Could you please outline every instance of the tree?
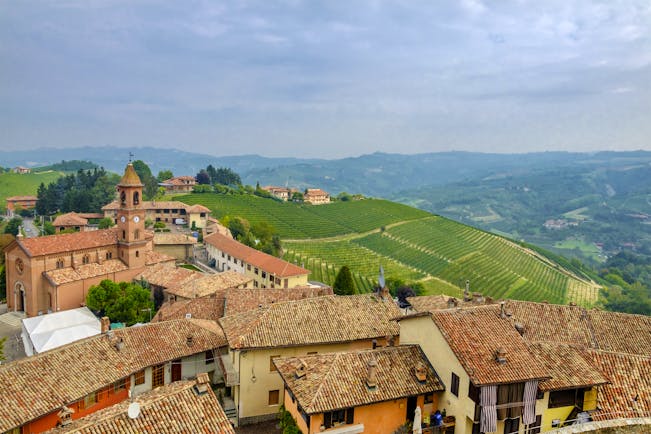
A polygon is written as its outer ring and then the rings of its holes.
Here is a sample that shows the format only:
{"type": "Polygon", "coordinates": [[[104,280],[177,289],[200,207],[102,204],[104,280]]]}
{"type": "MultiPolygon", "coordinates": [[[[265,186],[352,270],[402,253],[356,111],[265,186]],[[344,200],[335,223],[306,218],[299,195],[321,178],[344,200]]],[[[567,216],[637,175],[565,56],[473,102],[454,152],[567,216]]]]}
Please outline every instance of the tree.
{"type": "Polygon", "coordinates": [[[49,221],[45,221],[43,227],[43,234],[46,235],[52,235],[56,233],[56,230],[53,224],[49,221]]]}
{"type": "Polygon", "coordinates": [[[240,217],[236,217],[229,220],[228,227],[234,238],[240,240],[240,241],[249,234],[250,230],[250,224],[248,220],[240,217]]]}
{"type": "Polygon", "coordinates": [[[4,337],[0,338],[0,362],[5,360],[4,351],[4,345],[7,339],[7,337],[4,337]]]}
{"type": "Polygon", "coordinates": [[[114,226],[114,222],[112,218],[108,217],[103,217],[99,222],[99,226],[98,224],[99,229],[106,229],[110,228],[114,226]]]}
{"type": "Polygon", "coordinates": [[[240,175],[235,172],[229,168],[221,167],[215,171],[214,177],[212,177],[212,182],[220,184],[225,185],[233,186],[242,184],[240,175]]]}
{"type": "Polygon", "coordinates": [[[16,216],[11,219],[7,224],[4,229],[4,233],[9,234],[11,234],[17,237],[19,229],[23,222],[23,218],[16,216]]]}
{"type": "Polygon", "coordinates": [[[208,165],[206,168],[206,171],[209,176],[210,180],[210,184],[217,182],[218,175],[216,170],[212,165],[208,165]]]}
{"type": "Polygon", "coordinates": [[[196,176],[195,178],[197,183],[203,185],[209,185],[211,184],[210,180],[210,176],[206,170],[202,169],[196,176]]]}
{"type": "Polygon", "coordinates": [[[137,160],[132,163],[135,170],[144,186],[143,193],[146,199],[150,199],[154,197],[157,191],[158,185],[158,181],[153,175],[148,165],[144,161],[140,160],[137,160]]]}
{"type": "Polygon", "coordinates": [[[343,265],[339,271],[335,279],[333,286],[333,290],[335,294],[340,295],[352,295],[357,293],[354,281],[352,275],[348,266],[343,265]]]}
{"type": "Polygon", "coordinates": [[[121,322],[125,323],[129,326],[139,322],[147,322],[153,312],[154,304],[151,298],[150,291],[136,284],[125,282],[117,283],[107,279],[102,281],[99,285],[91,286],[88,293],[86,302],[88,307],[102,316],[108,316],[112,322],[121,322]]]}
{"type": "Polygon", "coordinates": [[[173,172],[170,170],[162,170],[158,172],[157,178],[158,182],[162,182],[169,179],[173,178],[173,172]]]}

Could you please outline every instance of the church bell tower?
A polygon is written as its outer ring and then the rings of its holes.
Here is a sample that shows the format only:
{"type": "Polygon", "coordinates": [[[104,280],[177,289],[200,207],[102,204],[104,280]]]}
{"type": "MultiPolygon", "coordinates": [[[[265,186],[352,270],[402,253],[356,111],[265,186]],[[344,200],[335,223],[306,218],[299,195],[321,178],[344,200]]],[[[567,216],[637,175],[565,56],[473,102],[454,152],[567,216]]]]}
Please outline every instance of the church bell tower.
{"type": "Polygon", "coordinates": [[[142,193],[143,185],[132,164],[130,163],[126,166],[124,174],[117,186],[119,207],[117,213],[118,243],[118,251],[119,257],[125,264],[131,268],[144,267],[147,241],[145,237],[144,222],[145,212],[142,206],[142,193]]]}

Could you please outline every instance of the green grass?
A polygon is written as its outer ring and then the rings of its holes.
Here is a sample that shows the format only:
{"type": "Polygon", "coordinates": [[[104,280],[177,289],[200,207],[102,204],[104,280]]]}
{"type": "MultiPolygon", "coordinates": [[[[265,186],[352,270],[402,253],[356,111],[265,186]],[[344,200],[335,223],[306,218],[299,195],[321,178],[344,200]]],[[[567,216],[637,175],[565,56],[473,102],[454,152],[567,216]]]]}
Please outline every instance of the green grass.
{"type": "Polygon", "coordinates": [[[409,282],[421,282],[429,294],[444,293],[458,296],[469,279],[471,288],[488,296],[560,303],[572,301],[586,305],[593,304],[597,299],[594,285],[578,278],[541,254],[498,235],[483,231],[397,203],[371,199],[354,202],[340,202],[322,206],[299,205],[244,195],[193,194],[176,197],[189,204],[200,203],[210,208],[218,218],[228,215],[245,217],[252,223],[267,221],[276,228],[284,241],[285,259],[303,266],[311,271],[310,279],[332,284],[339,268],[345,264],[350,268],[359,290],[368,291],[376,284],[380,264],[384,267],[386,276],[409,282]]]}
{"type": "Polygon", "coordinates": [[[41,182],[47,185],[64,175],[60,172],[49,171],[45,172],[24,174],[10,173],[4,173],[0,174],[0,207],[4,208],[6,205],[5,199],[12,196],[29,195],[36,196],[37,190],[41,182]]]}
{"type": "Polygon", "coordinates": [[[181,264],[180,267],[185,268],[189,270],[198,272],[202,272],[202,270],[191,264],[181,264]]]}

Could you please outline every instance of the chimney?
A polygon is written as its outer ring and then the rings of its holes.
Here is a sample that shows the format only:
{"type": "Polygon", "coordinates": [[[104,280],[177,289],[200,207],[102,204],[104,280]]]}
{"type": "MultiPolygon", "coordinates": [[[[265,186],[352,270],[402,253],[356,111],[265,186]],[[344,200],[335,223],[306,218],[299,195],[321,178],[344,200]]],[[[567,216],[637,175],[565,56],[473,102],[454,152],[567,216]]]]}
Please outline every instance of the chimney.
{"type": "Polygon", "coordinates": [[[186,343],[189,347],[193,346],[193,337],[192,335],[188,335],[186,339],[186,343]]]}
{"type": "Polygon", "coordinates": [[[120,337],[115,344],[115,347],[117,351],[121,351],[124,347],[124,341],[122,337],[120,337]]]}
{"type": "Polygon", "coordinates": [[[502,319],[506,319],[507,317],[505,309],[505,301],[501,301],[500,304],[500,316],[502,319]]]}
{"type": "Polygon", "coordinates": [[[296,378],[303,378],[306,374],[307,365],[303,359],[299,359],[300,365],[296,368],[295,375],[296,378]]]}
{"type": "Polygon", "coordinates": [[[507,353],[507,352],[503,347],[499,347],[495,352],[495,360],[499,363],[504,365],[507,361],[506,357],[507,353]]]}
{"type": "Polygon", "coordinates": [[[493,304],[494,301],[492,297],[488,296],[486,296],[485,299],[485,304],[493,304]]]}
{"type": "Polygon", "coordinates": [[[205,394],[210,388],[210,379],[208,374],[206,373],[199,373],[197,375],[195,387],[198,394],[201,395],[205,394]]]}
{"type": "Polygon", "coordinates": [[[64,405],[61,409],[57,414],[57,415],[59,419],[59,425],[61,426],[65,426],[69,425],[72,421],[72,415],[75,411],[64,405]]]}
{"type": "Polygon", "coordinates": [[[423,383],[425,382],[427,377],[427,373],[425,365],[420,361],[414,366],[414,371],[416,378],[419,382],[423,383]]]}
{"type": "Polygon", "coordinates": [[[448,308],[452,308],[457,307],[458,303],[458,301],[456,298],[452,297],[450,297],[447,301],[447,306],[448,308]]]}
{"type": "Polygon", "coordinates": [[[377,362],[374,356],[371,357],[367,364],[367,373],[366,384],[369,389],[375,389],[377,386],[377,381],[376,377],[377,369],[377,362]]]}
{"type": "Polygon", "coordinates": [[[569,306],[574,307],[578,306],[577,305],[575,302],[571,302],[570,301],[569,306]]]}
{"type": "Polygon", "coordinates": [[[473,295],[473,303],[479,304],[483,303],[484,300],[482,294],[478,292],[474,292],[473,295]]]}
{"type": "Polygon", "coordinates": [[[392,347],[395,346],[395,340],[394,336],[388,335],[386,338],[386,342],[388,347],[392,347]]]}
{"type": "Polygon", "coordinates": [[[390,299],[390,295],[389,290],[387,286],[385,286],[381,288],[380,292],[380,296],[383,301],[389,300],[390,299]]]}
{"type": "Polygon", "coordinates": [[[103,317],[102,317],[100,321],[101,329],[101,333],[103,334],[107,333],[110,329],[110,321],[109,317],[105,316],[103,317]]]}
{"type": "Polygon", "coordinates": [[[465,289],[463,295],[463,300],[467,302],[467,301],[471,301],[470,292],[470,281],[468,280],[466,280],[465,289]]]}
{"type": "Polygon", "coordinates": [[[514,324],[515,328],[521,336],[523,336],[525,332],[525,325],[521,323],[516,323],[514,324]]]}

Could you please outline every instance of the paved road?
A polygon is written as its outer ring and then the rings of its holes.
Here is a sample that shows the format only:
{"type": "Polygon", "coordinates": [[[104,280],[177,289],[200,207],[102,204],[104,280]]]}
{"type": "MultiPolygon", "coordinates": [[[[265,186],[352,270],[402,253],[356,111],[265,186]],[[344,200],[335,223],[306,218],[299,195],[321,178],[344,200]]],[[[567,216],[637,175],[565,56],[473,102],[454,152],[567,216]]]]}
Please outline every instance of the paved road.
{"type": "Polygon", "coordinates": [[[39,233],[39,229],[33,224],[33,219],[29,218],[23,218],[23,227],[25,230],[25,234],[27,238],[39,236],[38,235],[39,233]]]}
{"type": "MultiPolygon", "coordinates": [[[[21,331],[20,324],[16,325],[12,320],[11,324],[0,320],[0,338],[7,337],[7,340],[4,345],[4,353],[5,359],[4,363],[22,358],[26,356],[20,335],[21,331]]],[[[6,314],[7,308],[6,304],[0,304],[0,314],[6,314]]]]}

